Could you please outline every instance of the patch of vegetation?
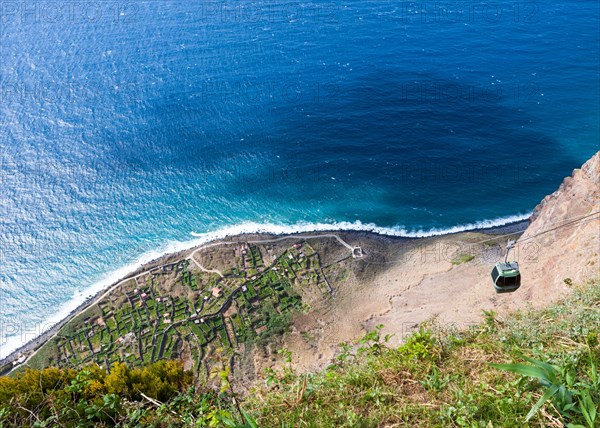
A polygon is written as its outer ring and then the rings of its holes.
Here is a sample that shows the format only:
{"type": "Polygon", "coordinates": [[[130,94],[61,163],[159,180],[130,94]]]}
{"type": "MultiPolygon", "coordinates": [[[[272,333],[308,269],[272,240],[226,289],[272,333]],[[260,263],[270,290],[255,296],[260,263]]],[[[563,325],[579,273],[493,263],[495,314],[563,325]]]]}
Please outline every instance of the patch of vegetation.
{"type": "Polygon", "coordinates": [[[280,371],[267,373],[265,385],[252,393],[245,406],[254,411],[261,427],[321,426],[352,427],[407,426],[448,427],[505,427],[524,426],[537,427],[560,426],[592,428],[598,426],[597,405],[600,401],[600,382],[597,369],[600,363],[598,336],[600,329],[600,283],[576,291],[568,300],[543,310],[518,313],[501,320],[492,312],[487,312],[485,322],[466,331],[460,332],[431,325],[413,334],[399,348],[385,346],[390,337],[381,337],[379,328],[354,344],[341,344],[341,351],[334,362],[324,372],[306,375],[296,373],[290,364],[280,371]]]}
{"type": "Polygon", "coordinates": [[[29,362],[28,364],[30,368],[39,369],[53,365],[57,350],[55,340],[52,339],[48,341],[40,347],[36,353],[29,362]]]}
{"type": "Polygon", "coordinates": [[[0,378],[0,426],[103,426],[206,427],[211,426],[240,427],[369,427],[392,426],[463,427],[545,427],[592,428],[598,426],[600,344],[600,282],[576,288],[567,300],[545,309],[519,312],[503,319],[491,311],[486,312],[482,323],[465,331],[458,331],[433,324],[423,326],[397,347],[389,347],[390,336],[383,336],[381,325],[354,343],[341,343],[339,354],[323,372],[305,374],[296,372],[289,351],[280,350],[285,365],[279,370],[267,369],[262,383],[241,400],[234,392],[234,379],[225,363],[211,371],[212,384],[193,387],[191,377],[178,362],[159,362],[140,369],[132,369],[121,363],[113,364],[109,373],[96,366],[88,366],[81,370],[63,369],[27,370],[12,378],[0,378]]]}
{"type": "Polygon", "coordinates": [[[450,262],[454,265],[458,265],[472,261],[475,257],[474,255],[468,254],[461,254],[454,259],[450,262]]]}
{"type": "Polygon", "coordinates": [[[301,289],[314,289],[328,299],[329,293],[322,288],[326,280],[320,272],[319,256],[308,244],[299,242],[283,250],[267,267],[259,246],[240,243],[236,250],[240,253],[239,266],[235,267],[235,274],[221,275],[190,270],[190,261],[185,259],[159,266],[137,278],[127,281],[104,299],[75,317],[62,327],[53,341],[42,346],[28,362],[28,367],[39,369],[50,366],[78,369],[93,362],[106,368],[114,361],[126,361],[131,365],[140,367],[147,363],[186,355],[195,369],[211,362],[209,348],[237,348],[239,343],[251,343],[256,337],[258,344],[267,344],[272,337],[286,332],[291,318],[291,312],[301,307],[302,299],[294,288],[301,278],[315,278],[302,281],[301,289]]]}
{"type": "Polygon", "coordinates": [[[0,426],[114,426],[117,421],[127,419],[137,419],[147,412],[142,408],[137,409],[138,417],[133,416],[136,410],[131,408],[131,404],[143,400],[167,401],[189,388],[193,382],[192,374],[183,370],[183,365],[177,361],[160,361],[140,369],[132,369],[122,363],[113,364],[109,373],[98,366],[88,366],[81,370],[50,368],[42,370],[27,369],[14,377],[0,377],[0,426]]]}

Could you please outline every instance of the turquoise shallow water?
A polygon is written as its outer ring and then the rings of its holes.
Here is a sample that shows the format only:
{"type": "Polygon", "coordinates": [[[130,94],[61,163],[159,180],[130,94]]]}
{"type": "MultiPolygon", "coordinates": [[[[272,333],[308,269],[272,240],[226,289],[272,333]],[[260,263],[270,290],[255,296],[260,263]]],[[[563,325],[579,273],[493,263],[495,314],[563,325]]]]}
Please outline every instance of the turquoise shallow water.
{"type": "Polygon", "coordinates": [[[390,234],[415,236],[507,222],[526,217],[540,199],[557,188],[564,176],[598,150],[599,132],[599,7],[596,1],[474,3],[367,1],[323,3],[164,1],[74,3],[40,2],[27,10],[18,2],[3,2],[0,17],[0,130],[2,275],[0,323],[3,355],[29,339],[88,295],[143,261],[165,252],[228,233],[256,230],[284,231],[341,228],[368,229],[390,234]]]}

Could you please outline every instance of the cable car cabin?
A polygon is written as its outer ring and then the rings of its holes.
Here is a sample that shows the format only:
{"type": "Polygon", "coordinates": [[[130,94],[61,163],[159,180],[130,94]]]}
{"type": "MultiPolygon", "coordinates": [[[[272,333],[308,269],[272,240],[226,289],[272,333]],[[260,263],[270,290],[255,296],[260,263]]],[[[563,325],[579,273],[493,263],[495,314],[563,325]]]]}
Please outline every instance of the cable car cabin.
{"type": "Polygon", "coordinates": [[[515,291],[520,287],[521,281],[521,277],[518,264],[517,262],[504,262],[506,263],[498,262],[495,266],[491,274],[496,292],[499,293],[511,292],[515,291]]]}

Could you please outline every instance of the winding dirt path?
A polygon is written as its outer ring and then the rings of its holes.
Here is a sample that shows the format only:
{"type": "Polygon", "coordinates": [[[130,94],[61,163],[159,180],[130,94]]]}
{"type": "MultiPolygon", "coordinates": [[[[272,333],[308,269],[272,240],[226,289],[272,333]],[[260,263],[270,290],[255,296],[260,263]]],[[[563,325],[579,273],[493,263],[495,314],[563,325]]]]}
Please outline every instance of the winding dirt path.
{"type": "MultiPolygon", "coordinates": [[[[82,313],[90,307],[105,298],[117,288],[129,281],[135,281],[139,278],[168,265],[172,265],[173,261],[153,268],[123,279],[111,286],[103,293],[94,298],[83,308],[79,311],[70,315],[63,320],[61,326],[51,335],[35,350],[33,350],[23,362],[14,366],[9,373],[22,366],[27,364],[42,346],[57,336],[63,326],[82,313]]],[[[335,239],[342,245],[350,250],[353,255],[355,249],[336,234],[322,234],[318,235],[290,235],[271,239],[244,241],[250,244],[262,244],[282,241],[289,239],[308,239],[331,238],[335,239]]],[[[203,266],[194,259],[194,255],[199,251],[216,246],[225,245],[239,244],[241,241],[223,241],[219,242],[215,242],[203,245],[194,250],[186,259],[191,261],[200,269],[205,272],[218,274],[222,279],[224,276],[220,271],[215,269],[208,269],[203,266]]]]}
{"type": "MultiPolygon", "coordinates": [[[[260,240],[255,240],[243,241],[252,244],[263,244],[277,242],[289,239],[299,239],[297,238],[306,239],[331,238],[336,239],[339,243],[351,251],[351,253],[354,257],[356,247],[351,246],[336,234],[323,234],[319,235],[293,235],[270,239],[260,240]]],[[[218,274],[221,278],[224,278],[223,274],[217,269],[207,269],[195,260],[194,255],[199,251],[209,248],[221,245],[230,245],[239,244],[240,241],[226,241],[222,242],[217,242],[201,246],[192,252],[186,259],[192,261],[202,272],[214,273],[218,274]]]]}

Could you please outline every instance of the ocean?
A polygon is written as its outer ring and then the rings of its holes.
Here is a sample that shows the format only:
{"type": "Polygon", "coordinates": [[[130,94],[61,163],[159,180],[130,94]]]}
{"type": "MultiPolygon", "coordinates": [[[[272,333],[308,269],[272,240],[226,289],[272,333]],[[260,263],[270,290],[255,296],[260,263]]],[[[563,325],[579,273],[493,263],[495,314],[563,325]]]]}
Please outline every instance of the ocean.
{"type": "Polygon", "coordinates": [[[308,2],[159,0],[113,1],[0,1],[0,9],[0,251],[0,356],[4,356],[40,333],[91,295],[141,264],[162,254],[232,233],[261,230],[282,233],[304,230],[357,229],[401,236],[422,236],[508,223],[526,218],[538,202],[599,148],[599,5],[596,0],[531,2],[366,1],[308,2]]]}

